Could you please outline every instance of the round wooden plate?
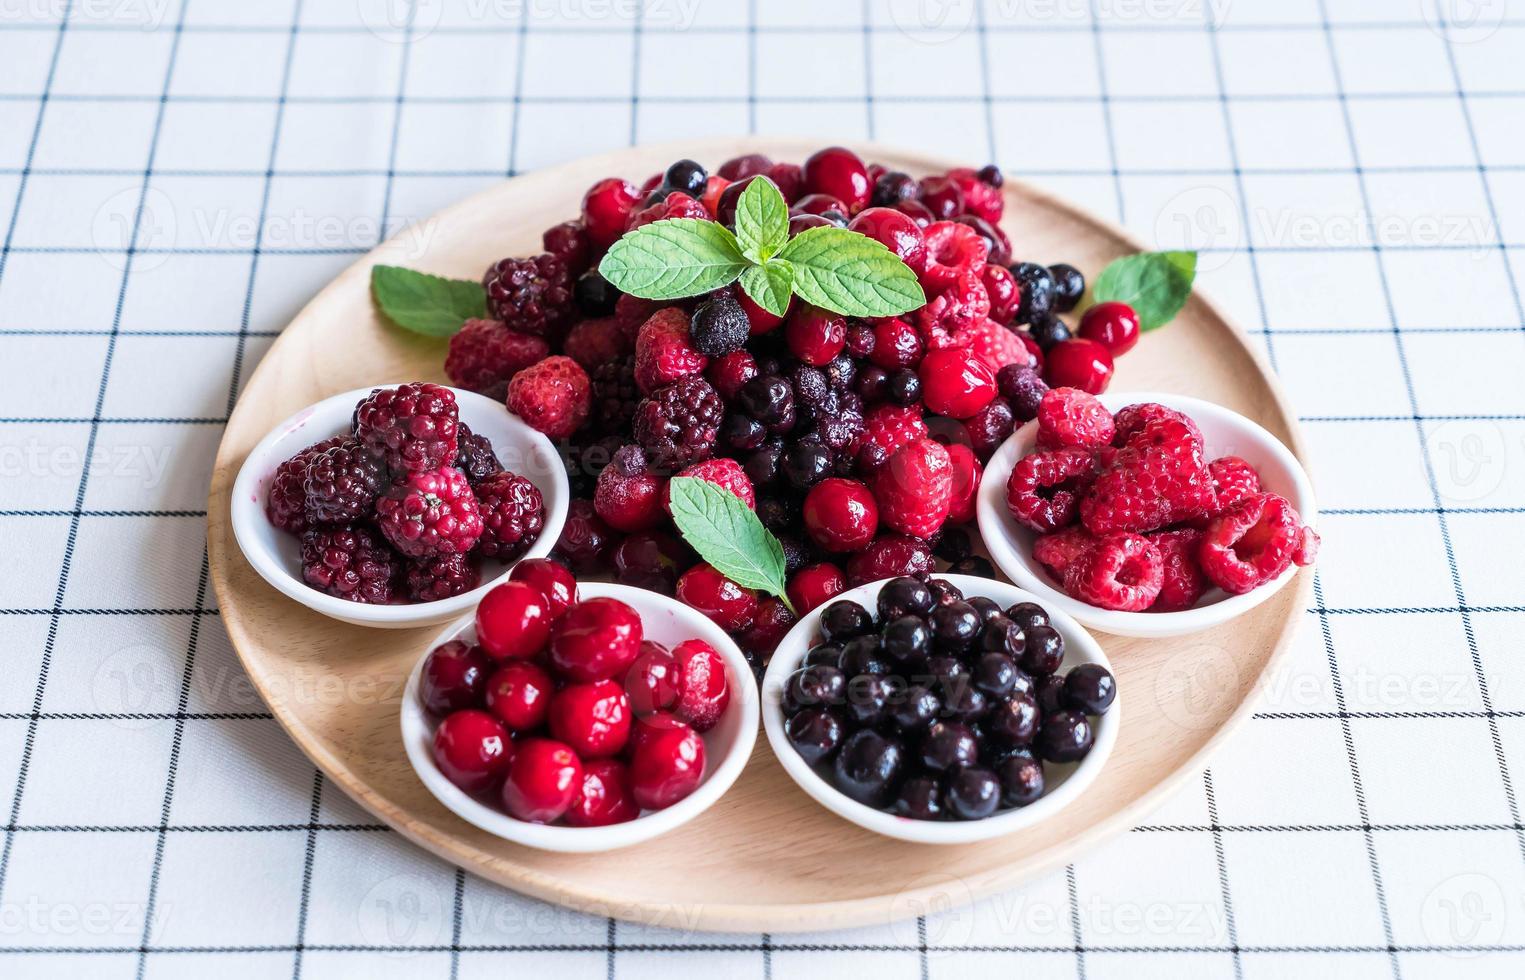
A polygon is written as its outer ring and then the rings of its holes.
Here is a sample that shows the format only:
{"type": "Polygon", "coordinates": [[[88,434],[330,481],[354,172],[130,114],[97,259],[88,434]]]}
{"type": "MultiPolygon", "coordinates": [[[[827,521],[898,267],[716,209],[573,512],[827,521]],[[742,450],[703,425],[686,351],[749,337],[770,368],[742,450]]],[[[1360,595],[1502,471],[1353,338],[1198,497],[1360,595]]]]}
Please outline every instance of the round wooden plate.
{"type": "MultiPolygon", "coordinates": [[[[686,827],[637,848],[586,856],[538,852],[497,839],[455,817],[431,796],[408,765],[400,740],[397,703],[405,679],[434,629],[384,631],[346,625],[309,611],[266,585],[240,555],[228,522],[230,486],[248,451],[276,422],[329,394],[401,377],[442,380],[444,346],[379,321],[367,290],[370,265],[403,265],[452,277],[475,278],[498,257],[539,252],[541,230],[577,214],[582,191],[598,178],[615,173],[637,181],[684,155],[712,164],[745,151],[802,161],[820,142],[788,139],[728,139],[636,148],[578,161],[508,181],[427,219],[422,236],[406,232],[379,247],[333,281],[287,327],[252,376],[225,430],[209,494],[210,571],[228,632],[251,678],[287,732],[333,782],[400,833],[460,867],[516,890],[580,910],[682,929],[784,932],[880,923],[968,902],[1063,864],[1108,836],[1131,827],[1204,764],[1210,751],[1249,714],[1256,683],[1288,646],[1311,587],[1311,574],[1231,625],[1190,637],[1155,641],[1099,636],[1117,670],[1129,707],[1117,748],[1101,778],[1059,818],[1011,838],[961,847],[917,846],[873,835],[826,812],[793,784],[760,738],[744,775],[718,804],[686,827]]],[[[1195,395],[1233,408],[1264,425],[1306,461],[1291,410],[1246,340],[1207,299],[1196,294],[1169,328],[1151,334],[1120,362],[1111,390],[1163,390],[1195,395]]],[[[1142,248],[1114,226],[1018,181],[1007,180],[1005,228],[1019,257],[1068,262],[1094,276],[1110,259],[1142,248]]],[[[886,147],[861,146],[864,157],[918,176],[960,165],[886,147]]]]}

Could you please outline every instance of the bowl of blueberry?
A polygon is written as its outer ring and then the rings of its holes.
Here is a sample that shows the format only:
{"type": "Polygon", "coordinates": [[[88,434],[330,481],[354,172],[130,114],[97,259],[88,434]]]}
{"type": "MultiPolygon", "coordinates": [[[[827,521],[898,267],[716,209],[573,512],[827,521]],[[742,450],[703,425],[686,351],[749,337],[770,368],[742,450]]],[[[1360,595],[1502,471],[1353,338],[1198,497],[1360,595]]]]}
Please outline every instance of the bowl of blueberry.
{"type": "Polygon", "coordinates": [[[1036,603],[1034,594],[994,579],[952,574],[925,580],[906,575],[851,589],[802,618],[780,644],[763,679],[764,727],[777,758],[801,789],[836,814],[872,832],[917,843],[956,844],[991,839],[1035,825],[1063,809],[1097,778],[1117,739],[1121,717],[1116,683],[1104,651],[1071,616],[1036,603]]]}

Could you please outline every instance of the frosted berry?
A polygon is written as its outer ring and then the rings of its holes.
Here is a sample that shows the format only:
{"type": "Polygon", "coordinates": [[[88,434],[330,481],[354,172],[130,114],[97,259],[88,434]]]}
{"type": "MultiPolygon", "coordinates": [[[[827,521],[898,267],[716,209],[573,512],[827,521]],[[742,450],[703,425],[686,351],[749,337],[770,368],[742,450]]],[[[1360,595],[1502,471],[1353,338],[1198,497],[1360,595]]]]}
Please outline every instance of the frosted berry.
{"type": "Polygon", "coordinates": [[[474,486],[480,481],[503,470],[490,441],[487,437],[473,432],[464,422],[458,425],[458,452],[453,465],[465,474],[469,482],[474,486]]]}
{"type": "Polygon", "coordinates": [[[544,527],[545,510],[542,492],[528,479],[507,471],[501,471],[477,483],[474,489],[483,523],[483,531],[478,543],[479,554],[503,561],[510,561],[524,554],[538,539],[544,527]]]}
{"type": "Polygon", "coordinates": [[[694,348],[706,356],[716,357],[738,351],[749,337],[751,324],[746,312],[729,290],[720,290],[699,304],[690,319],[690,337],[694,348]]]}
{"type": "Polygon", "coordinates": [[[645,452],[639,446],[629,445],[618,450],[611,461],[599,474],[593,500],[595,511],[610,526],[620,531],[635,532],[655,526],[662,518],[661,500],[666,481],[653,474],[648,466],[645,452]]]}
{"type": "Polygon", "coordinates": [[[499,399],[504,396],[509,379],[520,370],[548,356],[551,348],[543,337],[508,329],[499,321],[487,319],[472,319],[466,321],[460,330],[450,338],[445,364],[446,375],[455,386],[499,399]]]}
{"type": "Polygon", "coordinates": [[[1111,443],[1115,430],[1113,418],[1110,412],[1091,395],[1077,388],[1053,388],[1044,394],[1039,405],[1037,443],[1040,448],[1050,449],[1067,448],[1097,448],[1111,443]]]}
{"type": "Polygon", "coordinates": [[[580,321],[569,331],[562,345],[562,352],[575,361],[590,373],[607,363],[620,361],[633,351],[633,345],[614,317],[609,315],[580,321]]]}
{"type": "Polygon", "coordinates": [[[892,530],[922,538],[929,538],[947,518],[951,504],[953,473],[947,448],[928,438],[920,438],[898,449],[873,476],[871,486],[883,524],[892,530]]]}
{"type": "Polygon", "coordinates": [[[592,385],[586,372],[575,360],[565,356],[551,356],[517,373],[509,383],[506,401],[508,409],[538,431],[553,439],[567,439],[588,420],[592,404],[592,385]]]}
{"type": "Polygon", "coordinates": [[[632,428],[636,441],[647,450],[652,465],[672,471],[707,459],[712,455],[723,417],[724,405],[714,387],[701,377],[687,377],[655,391],[638,405],[632,428]]]}
{"type": "Polygon", "coordinates": [[[305,500],[305,479],[307,466],[318,453],[347,442],[347,437],[338,436],[308,447],[277,466],[271,481],[267,497],[266,514],[273,526],[293,534],[301,534],[307,527],[305,500]]]}
{"type": "Polygon", "coordinates": [[[1158,598],[1163,582],[1164,561],[1158,547],[1148,539],[1136,534],[1120,532],[1102,537],[1067,567],[1063,579],[1065,591],[1084,602],[1109,610],[1137,612],[1148,608],[1158,598]]]}
{"type": "Polygon", "coordinates": [[[407,474],[378,499],[376,505],[377,522],[382,532],[395,548],[405,555],[416,558],[444,554],[464,554],[473,548],[483,533],[483,523],[476,499],[464,475],[452,466],[444,466],[434,470],[407,474]]]}
{"type": "Polygon", "coordinates": [[[1162,582],[1160,591],[1151,609],[1160,613],[1192,608],[1209,588],[1209,583],[1203,571],[1198,557],[1202,535],[1200,530],[1189,528],[1150,535],[1149,540],[1159,549],[1162,559],[1162,582]]]}
{"type": "Polygon", "coordinates": [[[636,336],[635,349],[636,354],[635,375],[637,383],[641,390],[649,393],[687,377],[703,373],[709,359],[694,347],[691,340],[689,317],[678,307],[669,307],[654,314],[642,324],[636,336]]]}
{"type": "Polygon", "coordinates": [[[709,731],[720,720],[730,700],[730,690],[725,661],[713,647],[700,639],[689,639],[678,644],[671,652],[676,672],[676,696],[673,703],[673,712],[697,732],[709,731]]]}
{"type": "Polygon", "coordinates": [[[558,257],[548,253],[528,258],[503,258],[488,269],[483,280],[489,314],[508,328],[533,335],[553,337],[559,335],[575,314],[572,275],[558,257]]]}
{"type": "Polygon", "coordinates": [[[420,382],[375,390],[357,405],[353,419],[354,435],[370,452],[383,458],[390,470],[414,472],[435,469],[453,462],[457,454],[459,414],[454,392],[440,385],[420,382]]]}
{"type": "Polygon", "coordinates": [[[368,518],[378,496],[388,483],[385,466],[380,458],[371,454],[356,441],[350,440],[311,455],[304,474],[305,503],[307,522],[315,524],[347,523],[368,518]]]}
{"type": "Polygon", "coordinates": [[[307,584],[327,593],[349,601],[371,604],[386,604],[392,601],[401,571],[401,563],[397,555],[381,536],[362,526],[343,526],[330,529],[310,529],[303,534],[301,541],[301,558],[303,578],[307,584]]]}
{"type": "Polygon", "coordinates": [[[1019,523],[1042,534],[1073,524],[1079,512],[1081,495],[1094,480],[1094,465],[1089,451],[1075,449],[1033,452],[1018,461],[1007,483],[1007,506],[1010,513],[1019,523]]]}

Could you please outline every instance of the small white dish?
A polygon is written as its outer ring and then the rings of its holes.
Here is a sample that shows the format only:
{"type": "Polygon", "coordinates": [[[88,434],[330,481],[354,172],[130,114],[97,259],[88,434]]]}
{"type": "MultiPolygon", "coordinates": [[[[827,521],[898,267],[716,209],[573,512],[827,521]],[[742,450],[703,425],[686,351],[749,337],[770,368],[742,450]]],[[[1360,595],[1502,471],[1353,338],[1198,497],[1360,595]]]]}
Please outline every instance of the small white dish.
{"type": "MultiPolygon", "coordinates": [[[[1156,638],[1184,635],[1215,627],[1245,613],[1266,600],[1295,576],[1299,567],[1291,566],[1278,578],[1242,595],[1230,595],[1217,588],[1210,589],[1193,608],[1175,612],[1124,612],[1099,608],[1065,594],[1031,554],[1037,534],[1014,520],[1006,507],[1006,486],[1017,461],[1034,450],[1038,422],[1030,421],[1017,430],[994,454],[984,472],[977,496],[977,517],[981,535],[995,564],[1013,581],[1036,594],[1045,607],[1062,609],[1090,628],[1121,636],[1156,638]]],[[[1202,432],[1208,460],[1227,455],[1241,456],[1258,470],[1264,489],[1280,494],[1292,503],[1306,524],[1316,527],[1318,513],[1311,482],[1295,456],[1274,436],[1252,420],[1214,403],[1181,395],[1150,392],[1116,392],[1097,396],[1110,412],[1141,402],[1156,402],[1189,415],[1202,432]]]]}
{"type": "Polygon", "coordinates": [[[439,721],[425,710],[418,695],[421,673],[430,651],[451,639],[475,640],[474,612],[457,620],[429,643],[409,676],[401,707],[402,738],[410,764],[428,789],[446,807],[471,824],[508,841],[548,851],[586,853],[613,850],[646,841],[683,825],[713,805],[737,779],[751,754],[756,738],[759,694],[751,669],[735,642],[706,616],[660,593],[615,584],[579,582],[578,600],[605,596],[627,603],[641,615],[644,636],[670,647],[693,637],[710,644],[725,661],[731,698],[718,723],[702,736],[705,746],[705,770],[700,785],[688,796],[664,810],[644,812],[633,821],[601,827],[577,827],[535,824],[521,821],[461,790],[444,776],[433,759],[433,735],[439,721]]]}
{"type": "MultiPolygon", "coordinates": [[[[1038,801],[1023,808],[1002,811],[980,821],[925,821],[898,816],[855,801],[838,790],[799,755],[785,735],[781,692],[811,647],[820,642],[819,619],[825,604],[806,615],[783,639],[773,655],[763,680],[763,722],[770,744],[781,765],[801,789],[832,812],[865,829],[900,840],[930,844],[962,844],[986,840],[1024,830],[1054,816],[1077,797],[1099,776],[1117,740],[1121,723],[1121,690],[1106,714],[1093,719],[1094,743],[1090,753],[1077,764],[1044,763],[1046,792],[1038,801]]],[[[1022,601],[1040,602],[1049,613],[1051,625],[1065,640],[1065,655],[1060,670],[1064,672],[1081,663],[1098,663],[1110,672],[1112,668],[1100,646],[1072,617],[1021,588],[988,578],[956,574],[934,575],[955,584],[967,597],[988,596],[1005,608],[1022,601]]],[[[854,600],[872,612],[885,579],[843,592],[830,601],[854,600]]]]}
{"type": "MultiPolygon", "coordinates": [[[[481,586],[462,595],[427,603],[375,605],[347,601],[312,588],[302,579],[299,538],[273,527],[265,513],[269,485],[278,465],[308,446],[349,430],[354,408],[379,385],[335,395],[299,412],[279,424],[256,445],[242,465],[232,490],[231,519],[236,539],[245,558],[268,583],[287,596],[320,613],[351,624],[385,628],[408,628],[444,622],[476,607],[482,596],[511,570],[513,563],[483,560],[481,586]]],[[[539,537],[523,557],[545,557],[561,535],[571,497],[562,459],[549,439],[514,416],[501,403],[472,392],[454,389],[461,419],[475,432],[490,439],[499,460],[507,469],[530,480],[542,492],[546,521],[539,537]]]]}

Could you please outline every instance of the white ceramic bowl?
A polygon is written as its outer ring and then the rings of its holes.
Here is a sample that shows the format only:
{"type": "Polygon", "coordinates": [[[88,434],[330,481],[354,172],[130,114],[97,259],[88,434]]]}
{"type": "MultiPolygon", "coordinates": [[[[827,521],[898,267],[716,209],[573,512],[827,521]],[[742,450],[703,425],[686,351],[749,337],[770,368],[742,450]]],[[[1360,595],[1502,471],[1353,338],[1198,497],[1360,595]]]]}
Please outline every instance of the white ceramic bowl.
{"type": "MultiPolygon", "coordinates": [[[[427,603],[372,605],[347,601],[312,588],[302,580],[299,539],[272,526],[265,513],[269,484],[278,466],[305,447],[348,430],[356,404],[375,388],[369,387],[332,396],[284,420],[252,449],[241,468],[232,489],[231,519],[240,550],[262,578],[285,595],[320,613],[351,624],[387,628],[408,628],[443,622],[475,607],[487,590],[507,575],[513,564],[488,559],[482,562],[482,585],[466,594],[427,603]]],[[[454,389],[461,419],[475,432],[488,438],[504,467],[530,480],[542,492],[546,520],[540,536],[523,557],[543,557],[551,551],[565,523],[570,494],[564,466],[552,441],[511,414],[501,403],[472,392],[454,389]]]]}
{"type": "Polygon", "coordinates": [[[423,664],[432,649],[457,637],[475,641],[474,612],[451,624],[425,648],[407,682],[401,709],[402,737],[410,764],[432,794],[458,816],[487,832],[519,844],[550,851],[584,853],[611,850],[643,842],[681,826],[712,806],[737,779],[751,754],[756,736],[759,696],[754,676],[740,649],[726,633],[701,613],[659,593],[615,584],[581,582],[578,587],[579,600],[605,596],[625,602],[640,614],[645,636],[670,647],[693,637],[709,643],[725,660],[731,695],[725,713],[711,730],[703,734],[706,761],[701,783],[689,796],[662,810],[645,812],[635,820],[609,826],[584,828],[527,823],[471,796],[449,781],[437,767],[432,754],[433,734],[440,720],[426,712],[418,696],[423,664]]]}
{"type": "MultiPolygon", "coordinates": [[[[1006,506],[1006,486],[1017,460],[1034,450],[1037,430],[1036,420],[1023,425],[997,450],[985,470],[977,496],[977,516],[981,535],[995,564],[1016,583],[1036,594],[1043,605],[1062,609],[1087,626],[1115,635],[1154,638],[1189,634],[1217,626],[1244,613],[1266,600],[1295,576],[1298,566],[1291,566],[1278,578],[1242,595],[1230,595],[1217,588],[1210,589],[1193,608],[1175,612],[1125,612],[1102,609],[1066,595],[1031,554],[1036,534],[1013,519],[1006,506]]],[[[1264,428],[1240,414],[1207,401],[1179,395],[1149,392],[1119,392],[1100,395],[1099,399],[1110,412],[1140,402],[1157,402],[1189,415],[1202,431],[1208,460],[1229,454],[1242,457],[1258,470],[1264,488],[1288,498],[1307,524],[1316,526],[1317,508],[1309,478],[1293,454],[1264,428]]]]}
{"type": "MultiPolygon", "coordinates": [[[[798,754],[785,736],[782,693],[789,676],[795,671],[810,648],[820,642],[819,621],[824,604],[798,622],[776,648],[763,680],[763,719],[767,737],[780,763],[801,789],[832,812],[868,830],[897,839],[926,844],[966,844],[1015,833],[1051,818],[1077,797],[1098,777],[1118,738],[1121,720],[1122,691],[1106,714],[1093,719],[1095,739],[1091,752],[1077,764],[1044,763],[1046,792],[1037,802],[1022,808],[1002,811],[991,817],[974,821],[922,821],[894,815],[858,802],[840,792],[798,754]]],[[[1066,642],[1061,672],[1083,663],[1096,663],[1112,669],[1101,647],[1073,618],[1030,593],[1009,584],[978,576],[946,574],[935,576],[953,582],[967,597],[987,596],[1005,608],[1022,601],[1040,601],[1049,612],[1050,622],[1066,642]]],[[[854,600],[873,612],[879,590],[888,579],[848,590],[831,600],[854,600]]]]}

